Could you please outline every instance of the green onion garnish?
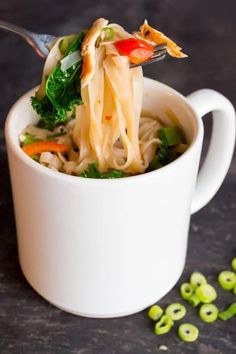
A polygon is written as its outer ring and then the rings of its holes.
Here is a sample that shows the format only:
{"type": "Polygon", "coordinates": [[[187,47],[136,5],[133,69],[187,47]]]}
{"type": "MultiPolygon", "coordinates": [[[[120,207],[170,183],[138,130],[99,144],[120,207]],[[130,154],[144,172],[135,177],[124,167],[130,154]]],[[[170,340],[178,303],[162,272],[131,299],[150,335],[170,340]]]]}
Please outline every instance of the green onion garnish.
{"type": "Polygon", "coordinates": [[[65,55],[69,48],[75,40],[77,36],[78,35],[74,35],[73,34],[66,36],[60,41],[59,45],[59,49],[62,55],[65,55]]]}
{"type": "Polygon", "coordinates": [[[101,38],[104,41],[110,41],[114,38],[115,34],[114,30],[110,27],[105,27],[102,29],[101,38]]]}
{"type": "Polygon", "coordinates": [[[198,306],[201,301],[200,300],[196,294],[194,293],[188,300],[189,304],[194,307],[198,306]]]}
{"type": "Polygon", "coordinates": [[[197,327],[191,324],[187,323],[183,324],[181,324],[178,329],[178,334],[180,338],[181,339],[186,342],[192,342],[196,341],[199,335],[199,331],[197,327]]]}
{"type": "Polygon", "coordinates": [[[216,298],[217,297],[217,293],[215,289],[212,285],[208,284],[203,284],[196,289],[195,294],[199,299],[202,303],[209,303],[213,302],[216,298]]]}
{"type": "Polygon", "coordinates": [[[233,270],[236,271],[236,257],[232,259],[231,264],[233,270]]]}
{"type": "Polygon", "coordinates": [[[34,161],[39,162],[40,158],[40,157],[37,153],[36,155],[32,155],[30,156],[34,161]]]}
{"type": "Polygon", "coordinates": [[[194,289],[191,284],[187,283],[183,283],[180,288],[180,292],[182,297],[183,297],[183,299],[187,300],[193,295],[194,289]]]}
{"type": "Polygon", "coordinates": [[[173,321],[179,320],[183,318],[184,317],[186,313],[186,309],[182,304],[178,303],[173,303],[168,306],[165,311],[166,315],[170,316],[173,321]]]}
{"type": "Polygon", "coordinates": [[[201,306],[199,311],[199,315],[202,320],[203,321],[208,323],[216,321],[216,320],[218,317],[218,312],[219,312],[217,307],[213,304],[205,304],[201,306]]]}
{"type": "Polygon", "coordinates": [[[228,309],[223,312],[219,313],[219,316],[218,317],[222,320],[227,320],[234,316],[235,314],[236,316],[236,303],[231,304],[228,308],[228,309]]]}
{"type": "Polygon", "coordinates": [[[204,275],[199,272],[194,272],[193,274],[192,272],[190,279],[190,283],[194,289],[196,289],[200,286],[207,283],[207,281],[204,275]]]}
{"type": "Polygon", "coordinates": [[[169,332],[174,323],[170,316],[166,315],[163,315],[160,320],[156,323],[155,327],[155,331],[154,329],[156,335],[161,335],[169,332]]]}
{"type": "Polygon", "coordinates": [[[168,147],[176,145],[184,142],[183,136],[181,130],[177,127],[165,127],[161,129],[160,128],[159,133],[160,139],[165,142],[165,143],[168,147]]]}
{"type": "Polygon", "coordinates": [[[160,319],[163,313],[163,309],[159,306],[157,305],[153,305],[149,310],[148,314],[149,318],[153,320],[154,321],[156,321],[160,319]]]}
{"type": "Polygon", "coordinates": [[[27,145],[32,143],[41,141],[40,139],[36,138],[29,134],[26,134],[24,139],[23,141],[23,145],[27,145]]]}
{"type": "Polygon", "coordinates": [[[218,281],[221,287],[226,290],[232,290],[236,284],[236,276],[234,272],[230,271],[223,271],[219,274],[218,278],[218,281]]]}

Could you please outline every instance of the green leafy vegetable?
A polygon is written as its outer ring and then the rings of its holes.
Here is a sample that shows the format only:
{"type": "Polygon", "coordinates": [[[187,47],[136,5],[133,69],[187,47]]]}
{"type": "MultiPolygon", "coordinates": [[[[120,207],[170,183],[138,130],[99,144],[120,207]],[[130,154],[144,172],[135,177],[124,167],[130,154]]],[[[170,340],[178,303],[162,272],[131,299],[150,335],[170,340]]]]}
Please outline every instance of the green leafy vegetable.
{"type": "Polygon", "coordinates": [[[108,179],[119,178],[127,177],[130,175],[128,174],[118,170],[113,169],[105,173],[101,173],[101,172],[97,170],[97,163],[95,162],[93,163],[88,165],[87,169],[81,174],[78,176],[88,178],[104,179],[108,179]]]}
{"type": "Polygon", "coordinates": [[[170,150],[171,149],[167,146],[166,146],[165,142],[162,142],[161,145],[160,145],[156,155],[152,161],[150,163],[148,169],[148,171],[152,171],[160,168],[174,161],[180,154],[174,151],[170,150]]]}
{"type": "Polygon", "coordinates": [[[178,158],[181,154],[178,152],[173,150],[172,147],[179,144],[183,143],[184,141],[182,133],[179,128],[175,127],[166,127],[159,130],[159,135],[162,142],[161,143],[154,158],[150,163],[148,169],[148,171],[152,171],[160,168],[172,162],[178,158]]]}
{"type": "Polygon", "coordinates": [[[31,158],[37,162],[39,162],[40,158],[41,157],[37,154],[35,155],[30,156],[31,158]]]}
{"type": "Polygon", "coordinates": [[[154,305],[150,307],[148,314],[149,318],[153,320],[154,321],[156,321],[160,319],[163,314],[164,311],[163,310],[159,305],[154,305]]]}
{"type": "MultiPolygon", "coordinates": [[[[46,82],[46,96],[41,99],[37,98],[37,94],[33,97],[31,97],[32,106],[41,117],[40,127],[51,129],[57,125],[66,121],[67,117],[67,112],[72,111],[75,105],[83,104],[80,91],[80,73],[82,64],[82,60],[79,60],[71,66],[65,71],[61,71],[61,63],[58,63],[47,79],[46,82]]],[[[65,54],[64,58],[79,50],[85,33],[81,32],[75,39],[65,54]]]]}

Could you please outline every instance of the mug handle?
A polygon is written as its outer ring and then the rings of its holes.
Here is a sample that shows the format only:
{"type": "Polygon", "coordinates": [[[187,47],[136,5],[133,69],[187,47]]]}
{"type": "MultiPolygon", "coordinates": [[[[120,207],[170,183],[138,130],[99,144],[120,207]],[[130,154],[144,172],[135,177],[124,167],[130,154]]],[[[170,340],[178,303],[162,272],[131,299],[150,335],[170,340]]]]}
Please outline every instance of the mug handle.
{"type": "Polygon", "coordinates": [[[206,205],[213,197],[221,185],[228,171],[234,150],[235,138],[235,112],[233,106],[229,100],[221,94],[211,89],[202,89],[192,93],[187,97],[197,116],[202,117],[206,114],[212,111],[213,115],[213,122],[212,133],[208,151],[198,174],[195,190],[193,197],[191,209],[192,214],[196,212],[206,205]]]}

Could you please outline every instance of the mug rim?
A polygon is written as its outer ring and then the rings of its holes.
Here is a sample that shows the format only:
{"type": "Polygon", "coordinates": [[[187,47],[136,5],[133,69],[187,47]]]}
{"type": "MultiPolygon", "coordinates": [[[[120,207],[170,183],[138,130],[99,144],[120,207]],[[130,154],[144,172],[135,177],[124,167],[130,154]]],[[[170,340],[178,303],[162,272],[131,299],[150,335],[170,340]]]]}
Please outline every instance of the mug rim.
{"type": "Polygon", "coordinates": [[[4,130],[7,144],[15,155],[19,159],[30,168],[37,170],[38,173],[45,175],[49,178],[54,178],[68,183],[101,184],[116,184],[133,182],[144,179],[148,179],[154,177],[158,177],[161,173],[170,171],[189,156],[203,134],[203,125],[202,121],[186,97],[171,87],[154,79],[144,77],[144,80],[163,88],[178,97],[188,108],[192,114],[192,119],[194,119],[196,128],[194,136],[187,150],[175,160],[168,164],[156,170],[143,173],[137,175],[120,178],[106,179],[86,178],[78,176],[70,175],[57,171],[55,171],[40,164],[34,161],[22,151],[18,143],[12,136],[12,123],[15,112],[18,108],[18,106],[35,88],[29,90],[18,98],[11,107],[7,115],[4,130]]]}

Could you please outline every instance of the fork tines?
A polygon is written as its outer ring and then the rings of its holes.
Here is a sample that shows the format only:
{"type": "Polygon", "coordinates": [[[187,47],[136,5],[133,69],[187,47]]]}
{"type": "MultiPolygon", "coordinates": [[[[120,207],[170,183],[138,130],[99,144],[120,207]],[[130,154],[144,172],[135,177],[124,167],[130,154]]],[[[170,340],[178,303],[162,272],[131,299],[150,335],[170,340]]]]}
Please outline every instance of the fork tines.
{"type": "Polygon", "coordinates": [[[154,52],[158,52],[159,50],[166,49],[167,45],[167,43],[163,43],[163,44],[156,45],[154,48],[154,52]]]}

